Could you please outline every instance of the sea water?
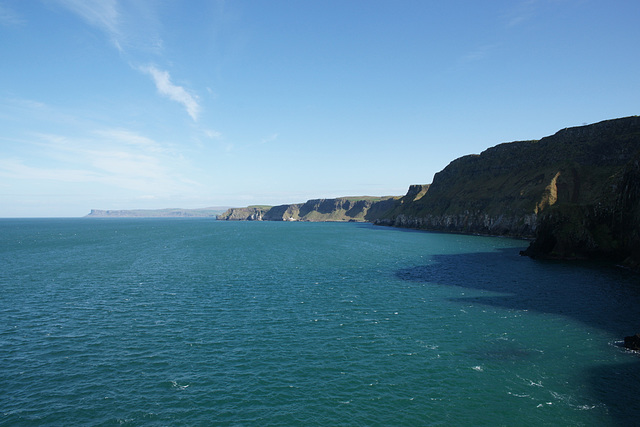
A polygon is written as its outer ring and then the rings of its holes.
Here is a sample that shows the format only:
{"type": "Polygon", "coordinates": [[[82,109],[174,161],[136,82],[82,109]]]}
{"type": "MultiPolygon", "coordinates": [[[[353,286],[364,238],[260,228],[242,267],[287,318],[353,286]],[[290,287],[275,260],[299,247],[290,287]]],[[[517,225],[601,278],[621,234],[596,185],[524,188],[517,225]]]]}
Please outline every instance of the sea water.
{"type": "Polygon", "coordinates": [[[640,331],[638,275],[603,265],[535,261],[518,255],[528,242],[512,239],[419,232],[354,223],[229,222],[202,219],[0,219],[0,425],[381,425],[519,425],[633,425],[640,417],[640,357],[619,345],[622,338],[640,331]]]}

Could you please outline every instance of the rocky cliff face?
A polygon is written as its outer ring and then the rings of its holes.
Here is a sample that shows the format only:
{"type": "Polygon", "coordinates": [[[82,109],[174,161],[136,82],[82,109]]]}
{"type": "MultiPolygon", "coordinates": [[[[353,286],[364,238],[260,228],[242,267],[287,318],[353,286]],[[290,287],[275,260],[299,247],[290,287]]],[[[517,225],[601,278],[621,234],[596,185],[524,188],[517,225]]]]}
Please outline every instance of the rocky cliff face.
{"type": "Polygon", "coordinates": [[[560,204],[544,212],[539,219],[538,233],[528,249],[523,254],[534,257],[557,258],[599,258],[621,263],[637,270],[640,269],[640,154],[636,154],[625,166],[605,180],[607,187],[600,198],[583,203],[560,204]]]}
{"type": "Polygon", "coordinates": [[[372,197],[346,197],[331,199],[314,199],[301,204],[289,204],[270,207],[265,206],[241,208],[232,208],[217,217],[221,220],[254,220],[277,221],[363,221],[375,219],[384,212],[388,211],[393,205],[395,198],[391,197],[376,198],[372,197]]]}
{"type": "Polygon", "coordinates": [[[411,201],[405,200],[416,190],[411,188],[404,201],[378,219],[376,223],[434,230],[537,238],[526,253],[533,256],[574,257],[608,257],[615,260],[626,259],[629,264],[639,260],[630,254],[639,252],[640,229],[640,118],[635,116],[562,130],[538,141],[523,141],[503,144],[490,148],[478,155],[470,155],[455,160],[435,176],[427,192],[411,201]]]}
{"type": "Polygon", "coordinates": [[[439,231],[471,233],[535,238],[525,254],[536,257],[579,258],[604,258],[640,269],[640,117],[634,116],[584,126],[564,129],[551,136],[536,140],[500,144],[477,155],[468,155],[455,160],[435,176],[431,185],[412,185],[404,197],[316,199],[301,204],[231,209],[218,219],[330,221],[371,221],[379,224],[439,231]]]}
{"type": "Polygon", "coordinates": [[[217,216],[218,220],[251,221],[262,221],[264,216],[272,207],[270,206],[248,206],[250,207],[238,208],[230,208],[223,213],[217,216]]]}

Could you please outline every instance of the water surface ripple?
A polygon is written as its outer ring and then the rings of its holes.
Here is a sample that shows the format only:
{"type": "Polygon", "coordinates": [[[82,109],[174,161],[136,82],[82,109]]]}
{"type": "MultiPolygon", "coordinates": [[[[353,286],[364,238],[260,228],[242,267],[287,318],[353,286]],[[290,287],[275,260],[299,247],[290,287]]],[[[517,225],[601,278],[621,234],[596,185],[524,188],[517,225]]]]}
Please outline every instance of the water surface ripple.
{"type": "Polygon", "coordinates": [[[532,261],[517,254],[527,243],[511,239],[415,232],[350,223],[221,222],[202,219],[17,219],[0,221],[0,425],[307,425],[632,425],[640,415],[640,358],[618,346],[621,337],[640,331],[637,311],[640,295],[637,275],[604,266],[532,261]]]}

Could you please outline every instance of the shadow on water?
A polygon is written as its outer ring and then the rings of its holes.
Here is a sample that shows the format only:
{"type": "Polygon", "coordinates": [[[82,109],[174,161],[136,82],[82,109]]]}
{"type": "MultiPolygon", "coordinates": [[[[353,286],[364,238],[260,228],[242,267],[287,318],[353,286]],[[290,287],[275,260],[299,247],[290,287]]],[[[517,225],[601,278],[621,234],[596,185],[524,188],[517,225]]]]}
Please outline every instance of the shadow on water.
{"type": "MultiPolygon", "coordinates": [[[[640,276],[625,270],[609,266],[578,262],[536,261],[519,255],[516,249],[501,249],[494,252],[445,255],[435,255],[423,265],[398,270],[396,274],[400,279],[413,282],[455,286],[487,292],[491,294],[456,298],[451,300],[467,303],[471,302],[508,309],[533,311],[571,317],[590,326],[607,331],[622,340],[624,336],[640,332],[640,317],[637,312],[640,305],[640,276]]],[[[606,404],[612,418],[620,425],[634,425],[640,415],[638,400],[640,393],[640,355],[629,353],[629,364],[604,364],[585,372],[594,397],[606,404]]]]}

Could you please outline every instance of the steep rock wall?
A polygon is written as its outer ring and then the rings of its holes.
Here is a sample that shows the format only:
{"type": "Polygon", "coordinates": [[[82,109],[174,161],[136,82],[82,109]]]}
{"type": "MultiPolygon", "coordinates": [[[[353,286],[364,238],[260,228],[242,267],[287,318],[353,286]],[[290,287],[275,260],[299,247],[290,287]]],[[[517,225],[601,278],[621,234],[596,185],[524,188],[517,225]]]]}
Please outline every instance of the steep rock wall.
{"type": "Polygon", "coordinates": [[[225,212],[217,216],[218,221],[219,220],[246,221],[259,221],[263,220],[264,215],[272,208],[269,206],[248,206],[250,207],[238,208],[230,208],[225,212]]]}
{"type": "Polygon", "coordinates": [[[599,200],[581,204],[562,204],[547,210],[539,219],[539,229],[535,239],[523,254],[534,257],[553,258],[599,258],[621,263],[635,269],[640,269],[640,153],[621,170],[607,180],[610,190],[605,192],[599,200]]]}
{"type": "Polygon", "coordinates": [[[289,204],[270,207],[260,207],[232,208],[217,218],[223,220],[253,220],[276,221],[310,221],[314,222],[329,221],[366,221],[376,217],[393,206],[396,198],[390,197],[377,198],[371,197],[352,197],[330,199],[313,199],[301,204],[289,204]]]}
{"type": "Polygon", "coordinates": [[[536,238],[526,254],[534,256],[573,257],[606,257],[616,260],[629,257],[628,263],[636,262],[640,235],[640,117],[634,116],[563,130],[537,141],[523,141],[501,144],[486,150],[480,154],[465,156],[455,160],[434,176],[433,182],[423,196],[396,206],[375,222],[382,224],[442,231],[505,235],[536,238]]]}

